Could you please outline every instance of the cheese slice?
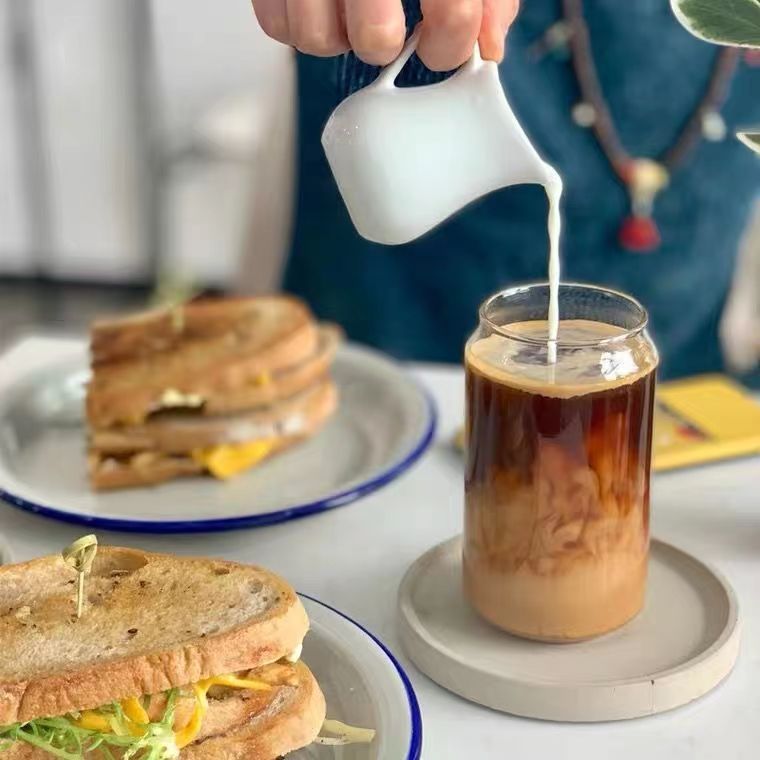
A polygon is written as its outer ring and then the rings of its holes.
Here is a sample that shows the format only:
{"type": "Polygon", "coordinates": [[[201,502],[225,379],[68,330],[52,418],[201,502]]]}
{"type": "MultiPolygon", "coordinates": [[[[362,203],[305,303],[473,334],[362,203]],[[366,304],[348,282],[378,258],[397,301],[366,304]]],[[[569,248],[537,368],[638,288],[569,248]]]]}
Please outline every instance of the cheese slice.
{"type": "Polygon", "coordinates": [[[226,444],[206,449],[192,451],[192,458],[202,465],[216,478],[225,479],[232,477],[256,465],[268,456],[275,446],[276,439],[262,439],[240,444],[226,444]]]}
{"type": "Polygon", "coordinates": [[[103,732],[111,732],[112,728],[110,720],[95,710],[88,710],[81,713],[79,718],[72,721],[75,726],[88,730],[103,732]]]}
{"type": "Polygon", "coordinates": [[[186,726],[180,730],[175,732],[175,742],[178,748],[182,749],[196,739],[200,731],[203,720],[208,709],[207,691],[210,686],[203,686],[204,682],[201,682],[193,686],[196,702],[192,716],[186,726]]]}
{"type": "Polygon", "coordinates": [[[146,724],[150,722],[149,716],[138,699],[134,697],[121,701],[121,706],[124,713],[133,723],[146,724]]]}

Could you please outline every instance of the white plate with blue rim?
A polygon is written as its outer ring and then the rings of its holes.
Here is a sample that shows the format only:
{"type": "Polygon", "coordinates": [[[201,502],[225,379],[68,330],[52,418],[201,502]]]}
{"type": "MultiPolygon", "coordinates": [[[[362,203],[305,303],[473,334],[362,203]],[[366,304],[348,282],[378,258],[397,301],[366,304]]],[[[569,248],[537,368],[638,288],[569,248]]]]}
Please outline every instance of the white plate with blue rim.
{"type": "Polygon", "coordinates": [[[7,538],[0,534],[0,565],[12,564],[13,560],[13,555],[7,538]]]}
{"type": "Polygon", "coordinates": [[[304,642],[303,660],[314,674],[325,696],[327,707],[327,717],[350,725],[375,730],[375,738],[368,744],[356,744],[340,747],[312,745],[287,757],[299,760],[419,760],[422,746],[422,721],[418,702],[412,686],[402,667],[389,650],[372,634],[340,612],[308,596],[300,595],[311,622],[310,631],[304,642]]]}
{"type": "Polygon", "coordinates": [[[22,367],[23,343],[0,360],[0,497],[13,506],[39,514],[96,529],[160,533],[200,532],[262,526],[302,517],[349,504],[391,482],[413,465],[432,443],[437,415],[431,397],[400,365],[376,351],[350,344],[340,348],[332,372],[340,393],[339,411],[317,435],[231,480],[220,482],[208,477],[187,478],[152,487],[98,493],[91,491],[86,478],[86,437],[83,419],[83,400],[88,376],[87,347],[83,341],[34,339],[37,349],[36,361],[22,367]],[[39,361],[42,348],[47,347],[50,360],[39,361]]]}

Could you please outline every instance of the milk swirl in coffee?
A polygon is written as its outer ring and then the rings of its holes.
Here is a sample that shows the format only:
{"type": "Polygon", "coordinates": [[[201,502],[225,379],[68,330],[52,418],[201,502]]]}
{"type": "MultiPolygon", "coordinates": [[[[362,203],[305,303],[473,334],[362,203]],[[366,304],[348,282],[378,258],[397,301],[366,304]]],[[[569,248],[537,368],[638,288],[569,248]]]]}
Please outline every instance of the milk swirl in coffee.
{"type": "Polygon", "coordinates": [[[550,641],[570,641],[589,637],[620,627],[640,610],[645,589],[649,532],[649,475],[654,376],[658,356],[646,335],[592,320],[560,320],[557,336],[558,348],[553,365],[547,359],[547,345],[551,343],[552,326],[546,320],[514,323],[476,333],[466,348],[468,460],[466,470],[466,509],[464,543],[464,575],[466,595],[480,614],[495,625],[519,635],[550,641]]]}

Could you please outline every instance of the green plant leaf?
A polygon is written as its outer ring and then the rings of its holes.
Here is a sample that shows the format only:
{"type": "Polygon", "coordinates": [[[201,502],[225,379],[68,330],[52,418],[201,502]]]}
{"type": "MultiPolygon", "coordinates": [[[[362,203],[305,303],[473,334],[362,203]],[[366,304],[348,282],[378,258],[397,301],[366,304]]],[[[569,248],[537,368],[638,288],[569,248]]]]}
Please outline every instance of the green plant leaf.
{"type": "Polygon", "coordinates": [[[754,132],[741,132],[737,133],[737,137],[746,145],[760,155],[760,131],[756,131],[754,132]]]}
{"type": "Polygon", "coordinates": [[[678,20],[694,35],[710,42],[724,45],[760,48],[760,0],[671,0],[671,5],[678,20]]]}

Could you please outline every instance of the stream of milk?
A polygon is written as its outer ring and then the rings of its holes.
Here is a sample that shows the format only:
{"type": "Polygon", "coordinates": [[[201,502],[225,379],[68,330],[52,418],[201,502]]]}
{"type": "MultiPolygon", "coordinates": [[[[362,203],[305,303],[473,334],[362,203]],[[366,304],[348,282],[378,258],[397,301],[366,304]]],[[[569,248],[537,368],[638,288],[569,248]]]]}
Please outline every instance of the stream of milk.
{"type": "Polygon", "coordinates": [[[559,243],[561,230],[560,203],[562,191],[562,180],[554,170],[547,167],[548,179],[544,187],[549,201],[548,224],[548,231],[550,246],[548,268],[549,289],[548,330],[547,360],[549,364],[556,364],[557,358],[557,344],[559,325],[559,298],[560,268],[559,243]]]}

